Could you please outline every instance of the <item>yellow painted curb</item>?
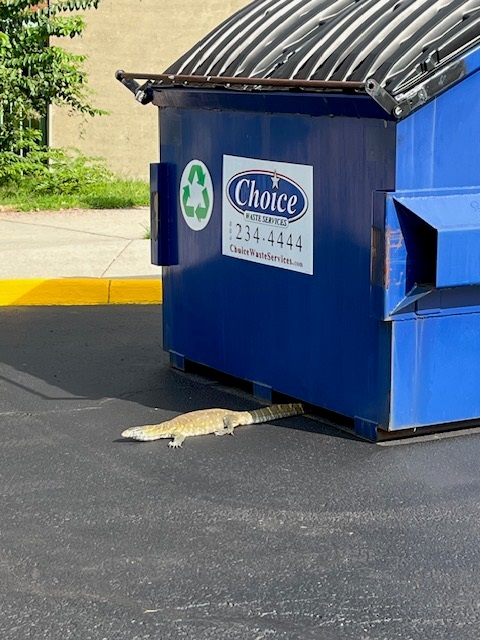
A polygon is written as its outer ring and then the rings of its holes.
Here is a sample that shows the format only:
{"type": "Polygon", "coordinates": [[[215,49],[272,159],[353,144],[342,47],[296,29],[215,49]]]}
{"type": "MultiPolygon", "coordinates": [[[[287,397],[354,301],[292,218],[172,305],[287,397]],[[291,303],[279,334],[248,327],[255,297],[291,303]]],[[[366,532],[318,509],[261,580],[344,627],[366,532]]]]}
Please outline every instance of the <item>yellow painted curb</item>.
{"type": "Polygon", "coordinates": [[[73,305],[135,304],[158,304],[162,302],[162,281],[158,278],[134,279],[71,278],[57,279],[0,280],[0,306],[73,305]]]}

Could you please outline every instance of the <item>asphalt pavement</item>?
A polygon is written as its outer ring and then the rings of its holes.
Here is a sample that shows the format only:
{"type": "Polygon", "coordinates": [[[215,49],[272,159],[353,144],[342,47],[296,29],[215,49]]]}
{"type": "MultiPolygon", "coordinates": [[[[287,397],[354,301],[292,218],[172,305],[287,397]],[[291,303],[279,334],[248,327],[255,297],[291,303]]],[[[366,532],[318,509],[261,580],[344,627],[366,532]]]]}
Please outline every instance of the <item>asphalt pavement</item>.
{"type": "Polygon", "coordinates": [[[235,437],[204,436],[187,439],[180,450],[169,449],[166,442],[139,443],[122,440],[119,433],[128,426],[162,421],[185,411],[216,406],[244,409],[260,406],[247,392],[206,377],[172,370],[161,348],[161,307],[109,305],[90,307],[5,307],[0,310],[0,636],[3,640],[38,639],[123,640],[160,639],[405,640],[472,639],[480,636],[479,527],[480,499],[480,434],[382,445],[367,444],[307,416],[236,429],[235,437]]]}

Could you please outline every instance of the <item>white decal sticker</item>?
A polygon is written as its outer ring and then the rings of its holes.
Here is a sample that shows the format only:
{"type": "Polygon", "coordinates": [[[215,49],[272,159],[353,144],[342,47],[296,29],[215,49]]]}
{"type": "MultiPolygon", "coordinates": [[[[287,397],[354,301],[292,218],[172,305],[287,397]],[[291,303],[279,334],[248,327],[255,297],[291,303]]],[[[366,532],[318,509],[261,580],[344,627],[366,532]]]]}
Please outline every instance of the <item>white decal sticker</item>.
{"type": "Polygon", "coordinates": [[[313,275],[313,166],[267,161],[249,158],[223,155],[222,210],[222,255],[313,275]]]}

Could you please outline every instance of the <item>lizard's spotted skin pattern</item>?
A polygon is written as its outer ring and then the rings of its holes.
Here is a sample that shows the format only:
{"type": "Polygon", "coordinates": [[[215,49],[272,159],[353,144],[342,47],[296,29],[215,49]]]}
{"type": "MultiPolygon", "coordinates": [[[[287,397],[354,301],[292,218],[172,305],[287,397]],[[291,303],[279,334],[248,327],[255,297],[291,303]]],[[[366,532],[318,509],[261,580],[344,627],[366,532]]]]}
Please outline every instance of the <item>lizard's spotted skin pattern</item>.
{"type": "Polygon", "coordinates": [[[174,438],[169,443],[169,447],[177,448],[181,446],[186,437],[208,434],[214,434],[220,436],[227,434],[233,435],[235,427],[242,425],[249,425],[304,413],[303,405],[298,403],[276,405],[251,411],[245,411],[241,412],[218,408],[195,411],[180,415],[168,421],[159,424],[133,427],[122,432],[122,437],[142,441],[150,441],[165,438],[174,438]]]}

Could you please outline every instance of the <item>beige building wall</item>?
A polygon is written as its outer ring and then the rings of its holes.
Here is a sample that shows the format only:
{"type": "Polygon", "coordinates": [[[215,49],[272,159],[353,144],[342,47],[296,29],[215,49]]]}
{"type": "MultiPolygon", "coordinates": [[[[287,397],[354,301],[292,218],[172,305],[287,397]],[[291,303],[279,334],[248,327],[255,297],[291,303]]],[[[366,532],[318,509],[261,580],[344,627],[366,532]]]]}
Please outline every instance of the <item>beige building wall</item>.
{"type": "Polygon", "coordinates": [[[109,112],[109,116],[98,116],[83,123],[81,117],[71,115],[64,108],[52,107],[50,118],[50,145],[56,147],[74,147],[89,155],[105,157],[111,169],[123,175],[148,179],[149,163],[158,161],[158,109],[152,105],[143,106],[136,102],[133,95],[115,79],[115,70],[160,73],[223,20],[247,4],[250,0],[204,0],[200,3],[190,0],[101,0],[98,9],[85,12],[87,27],[82,38],[62,39],[59,44],[76,53],[86,54],[88,58],[85,67],[89,77],[89,85],[94,91],[92,104],[109,112]]]}

